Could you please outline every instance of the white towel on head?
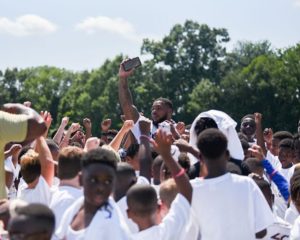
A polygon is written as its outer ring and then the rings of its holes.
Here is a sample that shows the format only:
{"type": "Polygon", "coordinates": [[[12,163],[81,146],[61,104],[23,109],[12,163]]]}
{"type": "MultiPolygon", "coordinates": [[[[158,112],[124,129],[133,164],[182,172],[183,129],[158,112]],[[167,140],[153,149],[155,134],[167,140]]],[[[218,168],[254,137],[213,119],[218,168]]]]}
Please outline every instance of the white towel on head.
{"type": "MultiPolygon", "coordinates": [[[[217,110],[208,110],[210,111],[203,112],[198,115],[193,122],[190,131],[190,139],[189,143],[194,147],[196,147],[197,143],[197,135],[195,132],[195,126],[198,120],[205,117],[213,119],[216,123],[217,125],[219,130],[223,132],[223,134],[227,137],[228,141],[228,149],[232,158],[239,160],[243,160],[244,158],[244,154],[242,146],[235,128],[237,124],[229,115],[221,111],[217,110]]],[[[190,159],[192,164],[196,163],[198,160],[193,155],[189,154],[190,159]]]]}
{"type": "MultiPolygon", "coordinates": [[[[127,226],[118,206],[112,198],[109,198],[107,209],[100,208],[93,218],[89,226],[86,228],[85,237],[84,239],[88,240],[99,239],[114,239],[127,240],[131,239],[128,227],[127,226]]],[[[69,227],[71,223],[75,216],[83,205],[84,201],[84,197],[80,197],[70,208],[68,208],[63,217],[61,224],[55,233],[54,239],[64,239],[66,236],[69,227]]]]}

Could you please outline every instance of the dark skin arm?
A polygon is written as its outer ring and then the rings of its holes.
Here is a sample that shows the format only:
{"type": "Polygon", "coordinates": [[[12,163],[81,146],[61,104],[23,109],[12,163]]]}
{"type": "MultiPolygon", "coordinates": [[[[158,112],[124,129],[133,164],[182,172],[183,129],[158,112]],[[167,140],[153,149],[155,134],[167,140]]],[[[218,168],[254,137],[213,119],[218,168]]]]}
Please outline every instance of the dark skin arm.
{"type": "MultiPolygon", "coordinates": [[[[171,151],[172,137],[169,133],[169,135],[160,129],[157,131],[157,135],[155,141],[152,142],[157,152],[159,152],[163,159],[167,167],[173,176],[175,176],[181,171],[181,167],[180,166],[173,158],[171,154],[171,151]]],[[[174,177],[179,193],[180,193],[186,198],[189,203],[191,203],[192,197],[192,192],[193,190],[188,177],[185,173],[180,176],[176,177],[174,177]]]]}
{"type": "Polygon", "coordinates": [[[28,116],[28,123],[27,134],[23,144],[25,144],[29,143],[33,141],[38,137],[44,134],[47,129],[46,125],[43,119],[36,111],[21,104],[7,103],[2,106],[1,110],[7,112],[14,114],[23,114],[28,116]]]}
{"type": "Polygon", "coordinates": [[[267,150],[265,146],[264,135],[263,137],[262,122],[262,114],[258,113],[254,113],[256,126],[256,130],[257,146],[258,144],[261,148],[265,156],[267,154],[267,150]]]}
{"type": "Polygon", "coordinates": [[[128,86],[128,80],[127,82],[128,77],[132,74],[134,70],[133,70],[126,72],[123,68],[122,64],[120,64],[119,73],[119,83],[118,88],[119,100],[121,107],[126,119],[135,121],[136,123],[139,118],[139,114],[137,108],[133,105],[133,101],[131,93],[128,86]]]}
{"type": "MultiPolygon", "coordinates": [[[[151,173],[152,161],[153,161],[151,153],[150,143],[149,139],[145,138],[146,137],[141,137],[140,139],[140,143],[138,155],[139,160],[140,164],[140,175],[146,177],[150,183],[151,177],[151,173]]],[[[139,122],[140,132],[141,130],[141,135],[143,135],[148,136],[148,135],[150,131],[151,121],[148,119],[144,119],[139,122]]]]}

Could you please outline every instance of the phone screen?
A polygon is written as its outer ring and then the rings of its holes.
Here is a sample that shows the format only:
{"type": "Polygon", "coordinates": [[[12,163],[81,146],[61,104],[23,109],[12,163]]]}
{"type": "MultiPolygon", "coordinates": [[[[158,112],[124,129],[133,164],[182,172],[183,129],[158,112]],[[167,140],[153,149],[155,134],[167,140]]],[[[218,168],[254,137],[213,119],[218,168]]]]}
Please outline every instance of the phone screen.
{"type": "Polygon", "coordinates": [[[141,62],[139,58],[140,57],[136,57],[127,61],[122,64],[125,71],[129,71],[134,68],[136,68],[140,66],[141,66],[141,62]]]}

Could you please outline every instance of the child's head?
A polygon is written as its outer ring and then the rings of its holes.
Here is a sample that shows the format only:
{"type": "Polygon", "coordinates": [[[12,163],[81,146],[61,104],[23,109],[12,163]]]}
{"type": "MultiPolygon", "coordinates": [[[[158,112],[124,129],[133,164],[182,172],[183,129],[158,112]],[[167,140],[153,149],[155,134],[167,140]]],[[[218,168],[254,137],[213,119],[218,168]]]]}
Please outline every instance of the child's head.
{"type": "Polygon", "coordinates": [[[55,224],[55,217],[52,211],[46,205],[35,203],[34,203],[24,206],[15,207],[11,214],[11,218],[9,222],[8,228],[10,239],[15,239],[50,240],[54,230],[55,224]]]}
{"type": "Polygon", "coordinates": [[[107,203],[109,197],[113,191],[115,185],[116,175],[117,161],[116,154],[109,150],[101,148],[97,148],[90,151],[83,155],[82,159],[82,163],[81,184],[83,185],[84,191],[85,202],[96,207],[100,207],[107,203]]]}
{"type": "Polygon", "coordinates": [[[293,139],[293,135],[289,132],[285,131],[279,131],[273,134],[271,149],[270,148],[271,153],[275,156],[278,156],[279,154],[279,145],[280,141],[282,141],[284,139],[288,138],[293,139]]]}
{"type": "Polygon", "coordinates": [[[263,176],[264,172],[264,168],[262,164],[258,159],[254,158],[247,158],[244,162],[245,164],[251,172],[252,173],[254,173],[260,176],[261,177],[263,176]]]}
{"type": "Polygon", "coordinates": [[[279,144],[279,148],[278,157],[282,165],[282,168],[287,168],[291,167],[291,166],[293,162],[294,157],[293,140],[289,138],[284,138],[286,139],[281,140],[279,144]]]}
{"type": "Polygon", "coordinates": [[[29,149],[26,154],[24,154],[21,158],[21,173],[24,180],[28,185],[38,179],[41,174],[41,167],[39,159],[39,154],[34,151],[35,150],[29,149]]]}
{"type": "Polygon", "coordinates": [[[261,177],[257,175],[251,175],[252,178],[258,186],[262,192],[271,209],[274,203],[274,196],[272,192],[270,184],[265,180],[261,177]]]}
{"type": "Polygon", "coordinates": [[[81,158],[83,154],[83,150],[80,148],[72,146],[69,146],[62,149],[58,157],[58,175],[59,179],[63,180],[67,179],[69,180],[74,178],[78,175],[81,170],[81,158]]]}
{"type": "Polygon", "coordinates": [[[127,163],[121,162],[117,164],[116,181],[116,186],[114,192],[114,197],[116,201],[120,200],[121,198],[125,196],[129,188],[137,182],[137,179],[135,171],[131,165],[127,163]]]}
{"type": "Polygon", "coordinates": [[[176,196],[178,192],[178,190],[175,182],[174,179],[169,179],[161,183],[159,191],[159,193],[161,204],[161,217],[163,218],[168,212],[170,208],[172,203],[176,196]]]}
{"type": "Polygon", "coordinates": [[[135,184],[128,191],[126,195],[127,197],[127,203],[128,207],[127,211],[128,217],[132,219],[135,223],[139,225],[141,220],[142,222],[143,220],[144,219],[150,219],[154,222],[156,222],[158,211],[159,213],[159,207],[158,203],[157,194],[155,190],[152,186],[148,185],[135,184]]]}
{"type": "Polygon", "coordinates": [[[217,129],[211,128],[203,131],[198,137],[197,146],[200,151],[200,158],[203,159],[208,168],[213,165],[220,164],[223,166],[222,167],[226,168],[226,164],[228,159],[229,159],[229,153],[227,149],[227,139],[225,135],[219,130],[217,129]]]}

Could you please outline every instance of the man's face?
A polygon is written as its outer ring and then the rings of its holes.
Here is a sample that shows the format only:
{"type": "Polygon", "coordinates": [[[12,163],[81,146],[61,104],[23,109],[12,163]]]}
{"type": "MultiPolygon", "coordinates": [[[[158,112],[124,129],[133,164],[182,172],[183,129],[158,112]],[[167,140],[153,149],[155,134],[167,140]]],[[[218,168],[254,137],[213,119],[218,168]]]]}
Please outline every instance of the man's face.
{"type": "Polygon", "coordinates": [[[245,118],[241,124],[241,132],[245,134],[247,137],[252,136],[254,136],[256,130],[256,126],[255,121],[251,118],[245,118]]]}
{"type": "Polygon", "coordinates": [[[278,156],[279,154],[279,144],[280,140],[275,138],[273,138],[272,141],[272,143],[270,151],[274,156],[278,156]]]}
{"type": "Polygon", "coordinates": [[[82,185],[83,183],[85,201],[92,205],[97,207],[101,207],[108,199],[113,190],[115,182],[116,177],[115,172],[113,168],[104,164],[91,164],[83,169],[82,174],[82,185]]]}
{"type": "Polygon", "coordinates": [[[151,113],[152,119],[155,124],[161,123],[162,122],[166,120],[169,120],[171,114],[171,110],[161,101],[155,101],[152,106],[151,113]]]}
{"type": "Polygon", "coordinates": [[[292,164],[294,156],[294,151],[292,149],[285,147],[281,147],[280,146],[279,151],[278,157],[281,163],[283,168],[287,168],[292,164]]]}

